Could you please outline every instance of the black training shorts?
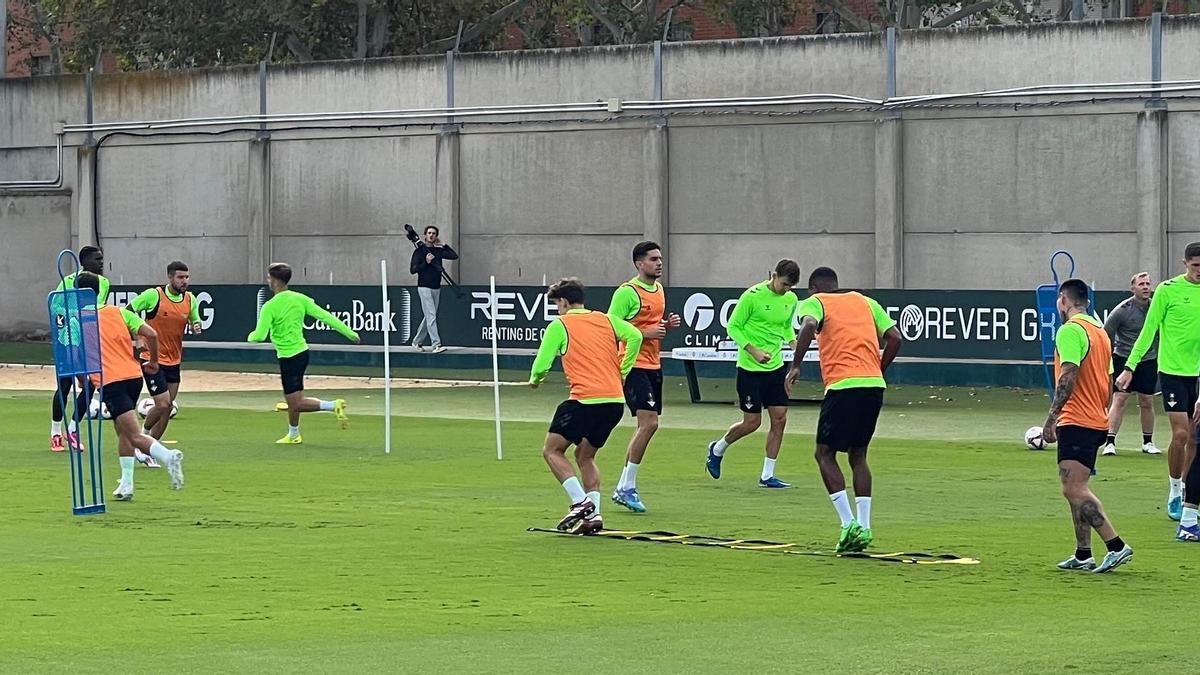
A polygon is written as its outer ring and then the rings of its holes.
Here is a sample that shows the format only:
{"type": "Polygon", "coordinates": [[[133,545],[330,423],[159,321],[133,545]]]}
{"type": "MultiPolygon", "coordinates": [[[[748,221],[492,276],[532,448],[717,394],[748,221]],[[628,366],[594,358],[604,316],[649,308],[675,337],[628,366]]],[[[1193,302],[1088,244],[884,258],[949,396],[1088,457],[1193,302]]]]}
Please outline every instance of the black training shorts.
{"type": "Polygon", "coordinates": [[[1090,470],[1094,471],[1098,450],[1106,442],[1107,429],[1098,430],[1072,425],[1057,426],[1057,461],[1074,460],[1084,465],[1090,470]]]}
{"type": "Polygon", "coordinates": [[[736,388],[739,407],[745,413],[760,414],[764,407],[788,406],[789,400],[786,385],[787,366],[785,365],[771,371],[750,371],[737,368],[736,388]]]}
{"type": "Polygon", "coordinates": [[[100,398],[107,408],[111,417],[114,421],[124,413],[134,411],[142,390],[143,378],[136,378],[109,383],[105,382],[100,392],[100,398]]]}
{"type": "Polygon", "coordinates": [[[644,369],[634,367],[624,380],[624,393],[631,415],[636,416],[637,411],[650,411],[660,415],[663,409],[662,398],[663,375],[661,369],[644,369]]]}
{"type": "Polygon", "coordinates": [[[278,359],[283,392],[285,396],[304,390],[304,376],[309,363],[309,350],[300,353],[290,357],[278,359]]]}
{"type": "Polygon", "coordinates": [[[593,448],[600,449],[605,445],[612,431],[619,423],[622,416],[622,406],[618,402],[585,404],[577,400],[566,400],[558,406],[549,428],[549,432],[561,435],[571,443],[577,445],[585,439],[593,448]]]}
{"type": "Polygon", "coordinates": [[[835,451],[848,451],[852,449],[867,448],[872,440],[882,406],[885,389],[878,387],[845,388],[826,391],[822,403],[817,427],[816,444],[826,446],[835,451]]]}
{"type": "MultiPolygon", "coordinates": [[[[1156,358],[1140,362],[1134,370],[1128,393],[1152,395],[1158,392],[1158,367],[1156,358]]],[[[1126,367],[1127,357],[1120,356],[1113,354],[1114,383],[1126,367]]]]}
{"type": "Polygon", "coordinates": [[[1168,413],[1184,413],[1190,416],[1192,413],[1197,400],[1198,377],[1194,376],[1183,376],[1161,373],[1160,380],[1164,411],[1168,413]]]}

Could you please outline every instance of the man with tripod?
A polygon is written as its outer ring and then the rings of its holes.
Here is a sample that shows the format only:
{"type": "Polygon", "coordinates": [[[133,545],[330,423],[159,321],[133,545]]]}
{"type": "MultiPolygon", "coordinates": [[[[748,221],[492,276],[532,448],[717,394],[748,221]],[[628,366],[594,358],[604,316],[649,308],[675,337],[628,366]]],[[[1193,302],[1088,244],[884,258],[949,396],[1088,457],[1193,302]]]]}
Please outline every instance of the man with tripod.
{"type": "Polygon", "coordinates": [[[449,246],[440,241],[438,227],[430,225],[424,229],[424,236],[418,240],[410,226],[405,226],[415,247],[410,264],[410,273],[417,275],[417,289],[423,314],[423,318],[416,331],[412,345],[419,351],[425,351],[421,343],[428,334],[433,353],[442,353],[446,348],[442,345],[437,326],[437,316],[442,278],[445,274],[442,260],[458,260],[458,254],[449,246]]]}

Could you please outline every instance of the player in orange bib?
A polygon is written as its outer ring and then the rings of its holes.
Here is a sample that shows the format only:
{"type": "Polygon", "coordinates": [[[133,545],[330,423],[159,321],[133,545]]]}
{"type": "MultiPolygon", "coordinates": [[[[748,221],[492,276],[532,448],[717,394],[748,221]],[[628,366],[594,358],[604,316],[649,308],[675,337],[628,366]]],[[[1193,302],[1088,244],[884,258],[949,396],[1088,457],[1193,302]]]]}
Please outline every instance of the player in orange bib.
{"type": "MultiPolygon", "coordinates": [[[[117,434],[121,479],[113,495],[120,501],[131,501],[134,491],[133,474],[136,461],[145,461],[149,455],[167,466],[173,488],[177,490],[183,487],[182,452],[165,448],[155,439],[142,433],[137,421],[135,407],[142,388],[143,373],[154,373],[158,368],[158,340],[156,332],[133,312],[113,305],[102,305],[97,311],[102,367],[102,373],[89,376],[93,385],[98,387],[99,398],[108,408],[117,434]],[[131,336],[137,336],[145,340],[149,353],[148,361],[143,365],[133,356],[131,336]]],[[[76,280],[76,288],[91,288],[99,293],[99,277],[84,271],[76,280]]]]}
{"type": "Polygon", "coordinates": [[[189,291],[190,275],[188,266],[179,260],[167,264],[167,285],[145,290],[131,301],[128,307],[131,311],[145,313],[147,323],[157,332],[159,344],[159,367],[156,373],[145,373],[146,386],[156,405],[144,420],[144,433],[161,440],[169,421],[171,409],[179,390],[181,379],[180,371],[183,349],[183,337],[189,326],[194,334],[201,334],[201,325],[195,296],[189,291]]]}
{"type": "MultiPolygon", "coordinates": [[[[817,426],[815,457],[824,483],[842,525],[837,551],[863,551],[872,541],[871,521],[872,475],[866,458],[882,406],[886,384],[883,375],[899,351],[902,339],[895,323],[875,300],[854,291],[840,292],[836,272],[828,267],[819,267],[811,273],[808,283],[809,296],[796,311],[802,322],[796,344],[808,346],[815,333],[817,337],[821,370],[825,391],[817,426]],[[843,473],[837,459],[837,452],[847,452],[853,475],[857,517],[851,512],[843,473]],[[886,343],[880,355],[880,339],[886,343]]],[[[786,379],[789,392],[798,375],[804,349],[798,349],[786,379]]]]}
{"type": "Polygon", "coordinates": [[[1059,443],[1057,454],[1062,491],[1070,506],[1077,542],[1076,554],[1058,564],[1058,569],[1099,573],[1107,572],[1131,559],[1134,552],[1117,534],[1098,499],[1091,491],[1088,484],[1099,449],[1105,442],[1108,429],[1108,406],[1111,392],[1112,352],[1110,340],[1101,323],[1088,313],[1089,289],[1085,282],[1072,278],[1061,284],[1056,305],[1062,322],[1055,339],[1055,395],[1041,435],[1047,443],[1059,443]],[[1107,554],[1097,566],[1091,554],[1091,532],[1094,528],[1106,544],[1107,554]]]}
{"type": "Polygon", "coordinates": [[[609,316],[629,322],[640,331],[643,341],[633,368],[625,378],[624,391],[627,406],[637,422],[637,428],[630,440],[623,470],[612,498],[614,502],[635,512],[645,512],[646,508],[637,490],[637,473],[649,443],[658,428],[658,419],[663,409],[662,392],[663,378],[660,360],[661,342],[669,328],[680,326],[680,318],[676,313],[667,314],[664,289],[658,280],[663,274],[663,256],[659,244],[644,240],[633,247],[632,258],[639,275],[623,284],[614,292],[608,312],[609,316]]]}
{"type": "Polygon", "coordinates": [[[570,509],[557,525],[558,530],[581,534],[592,534],[603,529],[600,514],[600,474],[594,460],[597,451],[603,447],[615,426],[620,422],[624,401],[623,380],[633,367],[643,340],[638,329],[621,319],[587,309],[584,304],[584,286],[575,278],[565,278],[548,288],[547,298],[556,304],[560,316],[548,325],[531,371],[530,384],[535,389],[544,381],[556,357],[561,356],[563,369],[570,388],[570,398],[558,406],[544,442],[543,457],[570,499],[570,509]],[[565,456],[569,445],[576,445],[575,456],[582,482],[565,456]]]}

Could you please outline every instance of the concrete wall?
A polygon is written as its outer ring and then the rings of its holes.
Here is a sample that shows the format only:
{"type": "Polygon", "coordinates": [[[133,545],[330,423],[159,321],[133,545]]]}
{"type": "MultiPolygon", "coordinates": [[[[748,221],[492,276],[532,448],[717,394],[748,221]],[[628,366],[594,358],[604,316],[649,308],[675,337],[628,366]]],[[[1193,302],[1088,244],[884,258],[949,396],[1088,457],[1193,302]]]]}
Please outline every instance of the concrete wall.
{"type": "MultiPolygon", "coordinates": [[[[728,110],[706,115],[564,115],[557,121],[457,119],[457,124],[387,122],[373,128],[229,133],[106,139],[98,154],[71,135],[64,192],[31,196],[0,193],[3,277],[0,292],[6,315],[39,324],[52,256],[61,246],[91,242],[97,229],[115,281],[155,283],[168,259],[192,263],[196,282],[257,282],[271,260],[289,260],[303,283],[374,283],[380,258],[405,282],[411,249],[401,226],[436,224],[464,258],[449,270],[464,282],[534,283],[572,273],[594,284],[615,284],[633,274],[627,250],[643,237],[665,244],[671,284],[744,286],[759,280],[780,256],[837,268],[847,286],[1027,289],[1047,279],[1046,257],[1060,247],[1075,253],[1081,275],[1105,288],[1122,288],[1132,270],[1175,271],[1181,245],[1200,238],[1200,104],[1174,99],[1163,109],[1135,101],[1053,106],[961,105],[905,111],[901,117],[862,111],[728,110]]],[[[579,49],[437,56],[271,67],[265,104],[272,113],[445,107],[451,68],[458,106],[651,99],[657,79],[652,45],[579,49]]],[[[896,58],[899,95],[948,93],[1036,84],[1145,80],[1151,71],[1149,23],[1135,21],[902,33],[896,58]]],[[[669,44],[663,47],[660,78],[664,99],[834,92],[878,99],[886,94],[887,56],[882,34],[669,44]]],[[[257,67],[205,71],[100,75],[94,82],[96,121],[255,114],[261,105],[257,67]]],[[[0,81],[0,180],[51,177],[55,120],[82,121],[86,113],[83,77],[0,81]]],[[[1164,21],[1164,79],[1200,78],[1200,19],[1164,21]]]]}
{"type": "Polygon", "coordinates": [[[0,316],[5,316],[5,324],[0,329],[0,339],[36,330],[45,331],[47,326],[46,295],[57,283],[57,275],[54,271],[55,257],[62,249],[73,246],[70,234],[71,210],[71,194],[65,190],[15,195],[0,194],[0,278],[0,316]]]}

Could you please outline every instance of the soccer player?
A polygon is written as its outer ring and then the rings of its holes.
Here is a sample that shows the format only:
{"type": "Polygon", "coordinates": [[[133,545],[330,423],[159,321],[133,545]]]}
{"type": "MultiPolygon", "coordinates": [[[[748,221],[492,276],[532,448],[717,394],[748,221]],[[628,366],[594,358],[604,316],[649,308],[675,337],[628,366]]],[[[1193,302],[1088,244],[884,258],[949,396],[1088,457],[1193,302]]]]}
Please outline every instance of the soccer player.
{"type": "MultiPolygon", "coordinates": [[[[1142,271],[1131,278],[1131,296],[1116,306],[1109,314],[1103,325],[1113,345],[1114,371],[1123,372],[1127,358],[1145,322],[1152,293],[1151,276],[1142,271]]],[[[1130,387],[1137,395],[1142,433],[1142,453],[1156,455],[1162,453],[1153,443],[1154,416],[1153,397],[1157,390],[1158,370],[1157,356],[1158,340],[1157,335],[1134,371],[1130,387]]],[[[1122,422],[1129,396],[1128,392],[1117,390],[1114,394],[1109,413],[1109,431],[1101,455],[1109,456],[1116,455],[1115,441],[1122,422]]]]}
{"type": "MultiPolygon", "coordinates": [[[[899,351],[902,340],[895,323],[875,300],[856,292],[839,292],[837,272],[827,267],[818,267],[810,275],[808,282],[809,297],[800,304],[797,313],[801,322],[797,343],[806,348],[816,334],[825,393],[817,425],[815,457],[822,479],[841,523],[837,552],[864,550],[874,540],[871,525],[872,477],[867,459],[868,449],[874,433],[883,402],[886,385],[883,375],[899,351]],[[851,512],[844,475],[837,459],[837,452],[847,452],[853,476],[857,517],[851,512]],[[881,337],[885,344],[882,357],[879,350],[881,337]]],[[[788,392],[799,376],[804,351],[798,348],[787,377],[788,392]]]]}
{"type": "MultiPolygon", "coordinates": [[[[1189,417],[1197,403],[1197,379],[1200,374],[1200,242],[1187,244],[1184,253],[1185,273],[1160,283],[1153,294],[1143,327],[1131,349],[1116,383],[1117,390],[1128,391],[1133,382],[1135,372],[1158,336],[1158,370],[1164,409],[1170,422],[1172,437],[1167,451],[1169,475],[1168,516],[1173,520],[1182,520],[1184,509],[1184,471],[1189,467],[1195,452],[1194,439],[1189,417]]],[[[1195,499],[1189,502],[1193,508],[1200,497],[1200,484],[1196,484],[1195,499]]],[[[1196,524],[1194,507],[1188,525],[1196,524]]]]}
{"type": "Polygon", "coordinates": [[[328,401],[304,397],[304,377],[309,361],[308,346],[303,334],[305,317],[312,317],[324,323],[356,345],[360,342],[359,335],[326,310],[319,307],[309,296],[287,289],[293,272],[286,263],[272,263],[267,270],[267,283],[275,295],[262,306],[255,330],[246,338],[250,342],[262,342],[270,337],[277,354],[283,391],[288,407],[289,429],[287,435],[277,440],[276,444],[301,444],[300,414],[304,412],[333,411],[342,428],[349,427],[344,398],[328,401]]]}
{"type": "MultiPolygon", "coordinates": [[[[52,452],[63,452],[68,444],[76,451],[82,451],[82,445],[79,440],[76,430],[77,423],[86,408],[86,402],[91,393],[90,386],[82,381],[76,399],[75,414],[68,427],[67,434],[63,434],[64,403],[70,396],[75,385],[74,377],[58,378],[58,387],[52,398],[52,421],[50,435],[50,448],[52,452]]],[[[104,263],[103,251],[95,246],[83,246],[77,254],[81,269],[98,277],[97,304],[102,306],[106,301],[110,287],[110,281],[102,275],[104,263]]],[[[59,291],[69,288],[75,288],[76,274],[66,276],[54,290],[59,291]]]]}
{"type": "Polygon", "coordinates": [[[1129,561],[1133,555],[1133,549],[1125,544],[1110,522],[1098,498],[1091,492],[1088,483],[1108,427],[1108,407],[1112,367],[1110,340],[1099,321],[1088,314],[1089,290],[1085,282],[1078,279],[1069,279],[1060,285],[1057,306],[1062,322],[1055,339],[1055,395],[1041,435],[1046,442],[1058,444],[1058,465],[1063,494],[1069,503],[1077,541],[1075,554],[1057,565],[1059,569],[1105,573],[1129,561]],[[1098,567],[1091,554],[1091,532],[1093,528],[1102,538],[1108,550],[1098,567]]]}
{"type": "Polygon", "coordinates": [[[680,326],[680,317],[675,314],[666,315],[664,290],[658,279],[662,277],[664,263],[661,247],[653,241],[642,241],[633,248],[632,257],[638,275],[618,288],[611,299],[608,315],[629,322],[640,331],[643,341],[633,368],[625,378],[624,388],[626,404],[637,423],[636,431],[630,439],[624,467],[612,498],[614,502],[634,512],[645,512],[646,508],[637,490],[637,473],[649,443],[658,428],[658,420],[663,408],[662,395],[663,378],[660,361],[661,342],[668,329],[680,326]]]}
{"type": "Polygon", "coordinates": [[[145,290],[131,301],[128,310],[145,313],[147,322],[157,332],[159,348],[159,365],[157,372],[144,375],[147,388],[156,405],[145,418],[143,432],[157,439],[161,439],[169,422],[171,407],[176,398],[181,382],[180,366],[183,348],[182,340],[186,328],[190,327],[194,334],[202,333],[197,301],[189,290],[190,274],[188,266],[180,261],[173,261],[167,265],[167,285],[145,290]]]}
{"type": "Polygon", "coordinates": [[[568,513],[557,523],[557,529],[578,534],[594,534],[602,529],[600,510],[600,473],[595,461],[596,452],[603,447],[612,431],[620,421],[625,400],[622,381],[632,368],[643,340],[639,330],[621,319],[585,308],[585,289],[577,278],[564,278],[549,288],[547,298],[556,304],[560,316],[548,324],[531,371],[530,384],[535,389],[543,382],[557,356],[561,356],[563,369],[570,388],[569,398],[557,407],[545,440],[542,456],[568,496],[571,504],[568,513]],[[570,445],[575,445],[575,457],[582,483],[564,454],[570,445]],[[624,343],[623,357],[618,343],[624,343]]]}
{"type": "Polygon", "coordinates": [[[740,297],[729,321],[728,332],[738,346],[736,390],[743,418],[729,428],[725,435],[709,444],[705,468],[713,479],[720,479],[723,456],[730,445],[757,430],[761,424],[762,410],[765,406],[771,421],[766,443],[766,455],[759,483],[763,488],[790,488],[790,484],[778,479],[774,473],[786,423],[789,398],[786,386],[786,369],[782,357],[782,346],[788,345],[794,348],[796,337],[793,322],[798,300],[792,289],[799,279],[799,265],[791,259],[782,259],[777,264],[769,280],[750,287],[740,297]]]}
{"type": "MultiPolygon", "coordinates": [[[[158,367],[158,341],[156,332],[134,313],[113,305],[101,305],[97,310],[102,366],[102,374],[90,376],[93,386],[99,387],[100,400],[107,406],[118,437],[118,449],[121,477],[113,496],[121,502],[133,499],[134,489],[133,473],[136,461],[145,461],[147,454],[167,467],[172,487],[177,490],[183,488],[182,451],[168,450],[155,439],[142,433],[137,421],[135,406],[142,389],[143,373],[153,373],[158,367]],[[141,337],[146,343],[149,351],[148,361],[143,365],[134,357],[131,347],[131,336],[141,337]]],[[[99,293],[100,287],[99,277],[89,272],[78,274],[75,288],[90,288],[99,293]]]]}

